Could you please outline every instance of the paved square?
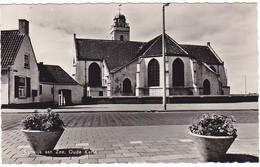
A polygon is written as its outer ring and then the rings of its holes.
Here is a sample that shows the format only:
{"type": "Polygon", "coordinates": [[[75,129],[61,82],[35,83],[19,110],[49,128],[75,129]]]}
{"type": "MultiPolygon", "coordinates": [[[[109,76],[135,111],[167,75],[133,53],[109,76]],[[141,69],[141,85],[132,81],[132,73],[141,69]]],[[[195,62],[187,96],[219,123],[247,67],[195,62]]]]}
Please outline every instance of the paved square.
{"type": "MultiPolygon", "coordinates": [[[[52,163],[56,164],[61,163],[77,163],[81,164],[88,163],[143,163],[147,162],[156,163],[162,162],[163,163],[189,162],[194,163],[203,161],[188,134],[188,125],[164,125],[162,126],[131,126],[109,127],[80,127],[66,128],[56,147],[60,149],[69,148],[90,148],[96,153],[93,155],[84,155],[77,157],[51,157],[40,155],[35,155],[25,139],[22,135],[20,130],[14,130],[2,131],[2,163],[7,164],[19,164],[23,163],[30,164],[45,164],[52,163]]],[[[257,124],[238,124],[238,137],[228,151],[229,154],[247,154],[255,156],[258,156],[259,152],[258,147],[258,128],[257,124]],[[248,129],[250,129],[250,135],[248,135],[248,129]]]]}

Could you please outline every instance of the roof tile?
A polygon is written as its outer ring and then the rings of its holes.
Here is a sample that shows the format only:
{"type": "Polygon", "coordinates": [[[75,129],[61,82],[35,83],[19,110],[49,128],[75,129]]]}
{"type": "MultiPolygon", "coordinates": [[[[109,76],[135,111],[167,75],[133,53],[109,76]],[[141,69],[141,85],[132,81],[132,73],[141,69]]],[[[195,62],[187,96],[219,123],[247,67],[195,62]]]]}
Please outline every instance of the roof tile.
{"type": "Polygon", "coordinates": [[[11,30],[7,31],[1,31],[1,68],[7,68],[9,64],[10,65],[13,65],[14,61],[16,57],[20,47],[25,36],[25,35],[19,33],[19,30],[11,30]]]}

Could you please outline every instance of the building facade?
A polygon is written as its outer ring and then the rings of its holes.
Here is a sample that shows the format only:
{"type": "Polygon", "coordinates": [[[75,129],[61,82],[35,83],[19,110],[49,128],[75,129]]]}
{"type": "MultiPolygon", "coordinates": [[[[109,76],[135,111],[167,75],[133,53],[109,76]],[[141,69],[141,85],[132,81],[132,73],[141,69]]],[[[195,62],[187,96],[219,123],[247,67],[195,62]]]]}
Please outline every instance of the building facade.
{"type": "Polygon", "coordinates": [[[2,106],[8,106],[24,104],[49,104],[62,105],[81,104],[83,95],[83,87],[80,85],[61,68],[61,67],[53,65],[43,65],[43,63],[36,64],[37,62],[29,35],[29,21],[22,19],[19,22],[19,30],[13,30],[1,31],[1,102],[2,106]]]}
{"type": "Polygon", "coordinates": [[[1,104],[14,104],[35,103],[39,102],[39,96],[37,96],[37,92],[39,88],[39,74],[36,59],[31,42],[29,35],[29,22],[26,20],[19,20],[19,30],[15,30],[1,31],[1,104]]]}
{"type": "MultiPolygon", "coordinates": [[[[85,96],[163,96],[163,82],[162,77],[163,73],[162,42],[162,35],[159,35],[153,39],[147,42],[140,42],[130,41],[130,28],[124,15],[120,14],[115,16],[111,31],[112,40],[86,39],[77,38],[75,34],[74,35],[76,54],[74,58],[75,78],[77,82],[84,86],[85,96]]],[[[179,44],[165,33],[166,53],[165,67],[166,69],[166,96],[177,95],[225,95],[230,94],[230,88],[227,84],[227,78],[224,63],[213,49],[209,42],[205,45],[193,45],[179,44]]]]}
{"type": "MultiPolygon", "coordinates": [[[[111,28],[111,32],[112,40],[86,39],[77,38],[75,34],[74,35],[76,54],[74,58],[75,76],[76,81],[84,86],[85,96],[162,96],[163,92],[163,82],[162,78],[163,72],[162,65],[163,61],[162,54],[162,34],[147,42],[140,42],[130,41],[130,28],[124,15],[118,13],[113,20],[114,22],[111,28]]],[[[219,57],[208,42],[206,46],[196,45],[191,45],[179,44],[166,34],[165,36],[166,50],[166,59],[165,63],[166,69],[166,92],[167,96],[176,95],[226,95],[230,93],[230,88],[227,84],[227,80],[226,71],[224,67],[224,63],[219,57]]]]}

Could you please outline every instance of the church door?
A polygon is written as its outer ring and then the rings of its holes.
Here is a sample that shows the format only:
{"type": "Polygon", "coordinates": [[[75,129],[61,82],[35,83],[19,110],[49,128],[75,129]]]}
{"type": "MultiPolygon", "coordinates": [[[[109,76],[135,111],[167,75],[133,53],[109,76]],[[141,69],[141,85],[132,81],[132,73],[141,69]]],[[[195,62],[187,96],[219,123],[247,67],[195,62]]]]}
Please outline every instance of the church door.
{"type": "Polygon", "coordinates": [[[184,64],[182,60],[178,58],[175,60],[174,61],[172,65],[172,70],[173,86],[184,86],[184,64]]]}
{"type": "Polygon", "coordinates": [[[92,63],[89,67],[89,86],[92,87],[100,87],[101,85],[101,70],[98,64],[96,63],[92,63]]]}
{"type": "Polygon", "coordinates": [[[210,84],[209,80],[206,79],[203,83],[203,94],[206,95],[210,95],[210,84]]]}

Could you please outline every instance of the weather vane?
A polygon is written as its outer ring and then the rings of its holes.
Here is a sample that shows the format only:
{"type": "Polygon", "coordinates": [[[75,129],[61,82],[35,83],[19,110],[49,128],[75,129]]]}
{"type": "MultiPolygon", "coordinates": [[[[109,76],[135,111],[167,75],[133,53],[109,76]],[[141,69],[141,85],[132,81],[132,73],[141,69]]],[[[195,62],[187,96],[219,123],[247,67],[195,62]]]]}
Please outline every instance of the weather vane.
{"type": "Polygon", "coordinates": [[[120,13],[122,4],[119,4],[119,15],[120,13]]]}

